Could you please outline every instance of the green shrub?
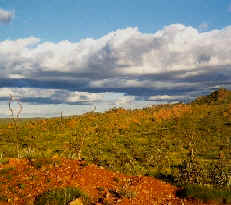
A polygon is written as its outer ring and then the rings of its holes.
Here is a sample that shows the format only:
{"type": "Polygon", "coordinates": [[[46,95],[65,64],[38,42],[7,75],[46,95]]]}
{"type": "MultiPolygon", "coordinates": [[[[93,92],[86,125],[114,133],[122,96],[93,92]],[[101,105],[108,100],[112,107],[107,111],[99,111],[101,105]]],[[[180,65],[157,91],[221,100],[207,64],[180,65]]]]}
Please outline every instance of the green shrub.
{"type": "Polygon", "coordinates": [[[210,163],[208,169],[209,174],[210,184],[214,185],[216,187],[224,187],[228,186],[229,182],[229,171],[227,167],[226,168],[220,159],[217,163],[210,163]]]}
{"type": "Polygon", "coordinates": [[[179,170],[179,173],[176,180],[180,185],[191,184],[204,184],[206,179],[207,179],[206,174],[205,172],[204,174],[204,170],[202,165],[196,158],[188,157],[188,159],[184,160],[182,164],[178,166],[179,170]]]}
{"type": "Polygon", "coordinates": [[[52,165],[55,164],[56,161],[53,159],[44,158],[41,158],[37,159],[29,159],[30,164],[37,169],[43,168],[42,167],[42,166],[46,166],[52,164],[52,165]]]}
{"type": "Polygon", "coordinates": [[[9,173],[17,169],[13,168],[15,167],[10,167],[8,168],[4,168],[0,169],[0,175],[3,175],[1,176],[9,174],[11,174],[9,173]]]}
{"type": "Polygon", "coordinates": [[[8,198],[5,196],[0,194],[0,202],[8,202],[8,198]]]}
{"type": "Polygon", "coordinates": [[[84,205],[86,205],[90,204],[89,201],[88,197],[81,189],[73,187],[68,187],[64,188],[59,188],[52,190],[50,190],[36,197],[34,205],[67,205],[72,201],[78,198],[81,198],[83,202],[84,205]]]}
{"type": "Polygon", "coordinates": [[[0,164],[4,165],[9,163],[9,159],[5,158],[1,158],[0,160],[0,164]]]}
{"type": "Polygon", "coordinates": [[[231,189],[225,188],[227,189],[215,189],[210,187],[197,185],[185,185],[184,188],[177,191],[177,196],[182,198],[187,197],[198,199],[200,199],[206,202],[210,200],[215,200],[222,203],[230,203],[231,201],[231,189]]]}

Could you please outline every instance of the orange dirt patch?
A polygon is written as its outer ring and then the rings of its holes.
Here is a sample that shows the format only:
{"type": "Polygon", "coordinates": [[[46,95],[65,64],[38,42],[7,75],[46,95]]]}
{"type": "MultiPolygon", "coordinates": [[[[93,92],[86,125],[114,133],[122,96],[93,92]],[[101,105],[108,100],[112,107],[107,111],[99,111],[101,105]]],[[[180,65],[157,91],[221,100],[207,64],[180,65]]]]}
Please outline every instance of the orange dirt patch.
{"type": "MultiPolygon", "coordinates": [[[[87,162],[68,159],[58,159],[35,161],[31,161],[24,159],[10,159],[8,164],[0,165],[0,169],[1,173],[0,178],[0,196],[7,196],[8,200],[8,204],[16,204],[21,205],[28,204],[32,204],[36,196],[52,188],[64,187],[68,186],[79,187],[91,197],[92,204],[98,205],[102,204],[135,205],[153,205],[160,204],[165,205],[169,204],[174,205],[181,205],[202,204],[201,202],[193,200],[185,200],[178,198],[175,194],[177,189],[176,187],[151,177],[135,176],[128,176],[115,172],[110,171],[92,164],[88,165],[87,162]]],[[[0,201],[0,205],[5,203],[0,201]]]]}

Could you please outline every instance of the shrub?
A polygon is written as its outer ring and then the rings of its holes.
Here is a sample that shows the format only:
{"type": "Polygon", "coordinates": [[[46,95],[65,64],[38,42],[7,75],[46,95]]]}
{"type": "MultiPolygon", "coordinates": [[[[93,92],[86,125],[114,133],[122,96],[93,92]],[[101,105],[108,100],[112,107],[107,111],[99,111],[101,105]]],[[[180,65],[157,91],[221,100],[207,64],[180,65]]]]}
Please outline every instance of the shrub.
{"type": "Polygon", "coordinates": [[[216,187],[225,187],[229,185],[229,171],[227,167],[226,168],[220,159],[217,163],[210,163],[208,169],[209,174],[210,184],[214,185],[216,187]]]}
{"type": "Polygon", "coordinates": [[[231,202],[231,190],[227,188],[228,189],[215,189],[210,187],[198,185],[187,185],[182,189],[178,190],[176,194],[179,197],[183,197],[181,198],[187,197],[200,199],[206,202],[210,200],[215,200],[225,204],[231,202]]]}
{"type": "Polygon", "coordinates": [[[206,179],[207,179],[206,174],[204,171],[202,164],[200,162],[196,157],[189,154],[187,158],[187,159],[184,160],[182,164],[178,166],[179,170],[179,173],[177,177],[177,182],[182,185],[189,184],[204,184],[206,179]]]}
{"type": "Polygon", "coordinates": [[[88,197],[81,189],[73,187],[68,187],[64,188],[59,188],[52,190],[50,190],[36,197],[34,205],[67,205],[72,201],[78,198],[81,198],[83,202],[84,205],[88,205],[89,204],[89,200],[88,197]]]}

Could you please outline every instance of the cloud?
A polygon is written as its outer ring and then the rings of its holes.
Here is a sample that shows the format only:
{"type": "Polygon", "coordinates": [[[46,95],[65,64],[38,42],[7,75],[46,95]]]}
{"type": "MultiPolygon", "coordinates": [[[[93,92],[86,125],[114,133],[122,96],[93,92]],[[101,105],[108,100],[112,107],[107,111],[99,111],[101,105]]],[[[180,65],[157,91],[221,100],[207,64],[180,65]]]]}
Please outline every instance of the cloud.
{"type": "Polygon", "coordinates": [[[14,12],[4,10],[0,8],[0,23],[3,23],[8,24],[12,20],[14,16],[14,12]]]}
{"type": "Polygon", "coordinates": [[[205,22],[203,22],[199,25],[198,29],[199,27],[199,31],[204,32],[202,31],[207,31],[209,27],[209,24],[205,22]]]}
{"type": "Polygon", "coordinates": [[[105,93],[91,93],[74,91],[70,91],[59,89],[50,89],[30,88],[0,88],[0,100],[4,101],[9,98],[10,95],[19,100],[22,102],[27,102],[43,104],[87,104],[94,103],[98,101],[101,101],[104,97],[105,93]]]}
{"type": "Polygon", "coordinates": [[[119,98],[115,101],[115,106],[120,107],[131,105],[135,100],[135,97],[133,96],[123,96],[119,98]]]}
{"type": "MultiPolygon", "coordinates": [[[[147,102],[152,103],[192,99],[198,95],[210,93],[215,87],[222,86],[229,88],[231,84],[231,48],[226,45],[231,45],[231,26],[218,30],[203,32],[195,28],[174,23],[154,33],[142,33],[136,28],[129,28],[117,30],[97,39],[83,39],[78,42],[61,41],[57,43],[49,42],[40,42],[39,38],[31,37],[12,41],[8,40],[0,42],[0,88],[13,90],[14,94],[23,96],[24,102],[42,104],[76,104],[83,105],[96,103],[102,106],[116,104],[126,105],[130,103],[139,104],[138,101],[143,103],[147,102]],[[105,99],[104,93],[110,93],[109,97],[116,96],[113,103],[105,99]]],[[[5,95],[0,99],[4,100],[8,95],[5,95]]],[[[5,94],[11,91],[5,90],[5,94]]]]}
{"type": "Polygon", "coordinates": [[[229,57],[230,50],[226,45],[231,41],[229,37],[231,31],[231,27],[227,27],[222,30],[216,30],[205,33],[200,33],[194,28],[181,25],[171,25],[153,34],[144,34],[139,32],[137,28],[128,28],[110,33],[99,39],[84,39],[77,43],[72,43],[68,41],[62,41],[58,43],[54,43],[48,42],[40,43],[38,38],[19,39],[15,41],[6,41],[0,42],[0,59],[1,65],[5,68],[1,71],[4,76],[17,75],[26,78],[32,77],[34,75],[44,73],[61,73],[66,74],[66,77],[71,78],[68,74],[75,74],[82,77],[96,76],[97,80],[125,76],[163,73],[187,69],[195,69],[202,65],[211,65],[230,64],[231,61],[229,57]]]}

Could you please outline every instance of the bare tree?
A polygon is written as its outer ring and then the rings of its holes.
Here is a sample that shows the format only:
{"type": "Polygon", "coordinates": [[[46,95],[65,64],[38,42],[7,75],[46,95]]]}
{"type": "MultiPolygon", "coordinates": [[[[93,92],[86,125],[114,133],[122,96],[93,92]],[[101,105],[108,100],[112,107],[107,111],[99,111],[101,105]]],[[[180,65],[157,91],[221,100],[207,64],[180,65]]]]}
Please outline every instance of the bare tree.
{"type": "Polygon", "coordinates": [[[15,98],[10,94],[9,97],[9,111],[10,111],[13,123],[14,131],[14,136],[17,142],[16,143],[18,155],[19,158],[19,153],[20,139],[18,131],[17,119],[18,120],[21,113],[23,109],[23,108],[22,104],[19,101],[19,100],[15,98]],[[18,104],[19,108],[17,112],[15,114],[15,110],[12,107],[12,103],[15,101],[18,104]]]}

